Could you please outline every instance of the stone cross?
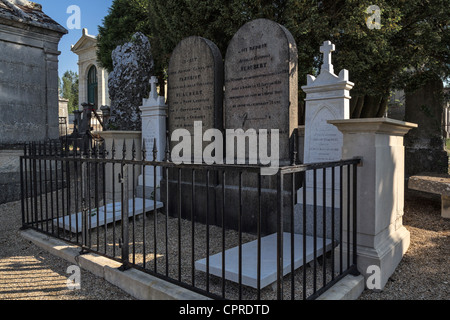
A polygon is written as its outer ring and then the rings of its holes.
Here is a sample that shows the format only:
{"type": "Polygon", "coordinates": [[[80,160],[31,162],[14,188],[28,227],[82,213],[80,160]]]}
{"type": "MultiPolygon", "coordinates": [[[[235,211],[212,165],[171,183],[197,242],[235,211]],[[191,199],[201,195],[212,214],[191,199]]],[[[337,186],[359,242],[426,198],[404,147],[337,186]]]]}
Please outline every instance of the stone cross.
{"type": "Polygon", "coordinates": [[[152,76],[150,80],[151,88],[150,97],[156,100],[158,97],[158,95],[156,85],[158,82],[157,78],[154,76],[152,76]]]}
{"type": "Polygon", "coordinates": [[[335,50],[335,45],[330,42],[332,41],[325,41],[323,45],[320,48],[320,52],[324,54],[323,64],[322,66],[322,70],[326,70],[333,74],[334,74],[334,68],[332,64],[332,54],[335,50]]]}

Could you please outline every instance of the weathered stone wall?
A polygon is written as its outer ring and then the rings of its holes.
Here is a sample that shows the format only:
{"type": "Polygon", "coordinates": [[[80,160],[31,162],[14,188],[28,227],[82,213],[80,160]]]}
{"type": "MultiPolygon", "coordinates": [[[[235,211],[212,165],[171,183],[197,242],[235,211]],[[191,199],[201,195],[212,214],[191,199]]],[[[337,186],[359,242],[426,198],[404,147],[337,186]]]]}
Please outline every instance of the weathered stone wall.
{"type": "Polygon", "coordinates": [[[68,31],[43,13],[40,6],[31,2],[15,0],[0,0],[0,168],[0,186],[1,190],[0,203],[17,200],[20,198],[19,185],[19,158],[24,142],[41,141],[49,139],[57,139],[59,135],[58,72],[58,45],[61,38],[68,31]]]}
{"type": "Polygon", "coordinates": [[[21,195],[20,182],[20,156],[24,154],[19,150],[0,150],[0,204],[5,203],[12,201],[19,200],[21,195]]]}

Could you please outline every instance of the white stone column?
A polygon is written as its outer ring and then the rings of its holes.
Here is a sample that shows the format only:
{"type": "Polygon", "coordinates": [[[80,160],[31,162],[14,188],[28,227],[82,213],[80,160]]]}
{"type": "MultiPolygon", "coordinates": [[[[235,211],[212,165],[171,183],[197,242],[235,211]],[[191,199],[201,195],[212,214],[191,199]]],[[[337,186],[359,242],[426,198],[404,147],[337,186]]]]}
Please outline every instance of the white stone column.
{"type": "MultiPolygon", "coordinates": [[[[151,77],[151,91],[148,99],[143,99],[143,104],[140,108],[141,112],[142,126],[142,134],[143,144],[145,144],[146,154],[146,161],[153,161],[153,153],[154,143],[156,140],[157,154],[156,161],[163,161],[165,157],[166,143],[166,122],[168,110],[168,107],[165,103],[165,98],[158,95],[156,85],[158,82],[156,77],[151,77]]],[[[154,171],[152,167],[147,167],[145,174],[145,187],[154,189],[154,171]]],[[[160,182],[162,178],[162,173],[161,168],[158,168],[156,178],[156,187],[160,187],[160,182]]],[[[143,187],[143,177],[142,174],[139,178],[139,185],[143,187]]],[[[146,190],[146,194],[149,194],[146,190]]]]}
{"type": "MultiPolygon", "coordinates": [[[[123,152],[123,148],[125,144],[125,159],[130,161],[133,157],[133,143],[135,148],[135,155],[137,160],[141,160],[141,147],[140,142],[142,138],[140,131],[96,131],[92,132],[101,136],[105,141],[105,149],[108,153],[107,158],[112,160],[113,153],[112,155],[113,143],[115,152],[114,159],[121,159],[124,157],[123,152]]],[[[115,174],[113,176],[113,164],[109,163],[105,166],[106,175],[105,176],[105,183],[107,203],[110,203],[114,198],[115,202],[120,201],[121,193],[121,185],[118,174],[120,173],[120,165],[114,165],[115,174]]],[[[137,181],[137,180],[141,173],[141,167],[136,165],[134,175],[129,175],[129,182],[128,184],[130,189],[128,190],[130,199],[133,197],[133,181],[137,181]]]]}
{"type": "Polygon", "coordinates": [[[84,62],[82,63],[78,62],[79,68],[79,110],[83,112],[83,106],[82,108],[81,104],[88,101],[87,96],[87,81],[86,66],[84,62]]]}
{"type": "MultiPolygon", "coordinates": [[[[373,270],[368,272],[368,267],[377,266],[381,272],[378,281],[382,289],[400,262],[410,243],[410,234],[403,225],[402,220],[404,209],[405,159],[404,136],[411,129],[418,126],[415,124],[384,118],[370,119],[333,120],[328,122],[343,132],[343,139],[342,158],[349,159],[356,157],[362,157],[362,166],[357,169],[357,264],[359,272],[367,279],[373,275],[373,270]]],[[[342,246],[346,255],[347,246],[345,238],[342,246]]],[[[347,224],[344,220],[343,227],[346,235],[347,224]]],[[[342,211],[347,212],[345,206],[342,211]]]]}

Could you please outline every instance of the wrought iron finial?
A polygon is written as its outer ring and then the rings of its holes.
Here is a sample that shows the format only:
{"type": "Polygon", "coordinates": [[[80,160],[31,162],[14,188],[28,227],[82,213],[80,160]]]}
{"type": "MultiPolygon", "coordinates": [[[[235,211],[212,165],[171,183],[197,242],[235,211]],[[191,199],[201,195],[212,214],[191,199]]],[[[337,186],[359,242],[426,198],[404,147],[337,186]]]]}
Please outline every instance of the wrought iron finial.
{"type": "Polygon", "coordinates": [[[61,147],[59,144],[59,141],[57,140],[55,140],[53,146],[53,151],[55,156],[59,156],[60,155],[59,151],[61,147]]]}
{"type": "Polygon", "coordinates": [[[92,158],[92,147],[90,146],[88,146],[88,151],[87,149],[88,153],[88,158],[92,158]]]}
{"type": "Polygon", "coordinates": [[[48,140],[47,140],[43,142],[43,155],[46,156],[47,156],[47,144],[48,140]]]}
{"type": "Polygon", "coordinates": [[[293,143],[292,150],[293,150],[292,155],[292,165],[296,165],[297,163],[297,153],[298,155],[297,148],[297,137],[298,135],[297,130],[298,129],[294,130],[294,134],[292,139],[293,143]]]}
{"type": "Polygon", "coordinates": [[[170,162],[171,160],[170,148],[169,143],[169,138],[170,137],[166,136],[166,141],[165,158],[166,162],[170,162]]]}
{"type": "Polygon", "coordinates": [[[156,143],[157,143],[156,137],[155,139],[154,137],[153,151],[152,149],[153,155],[153,161],[157,161],[157,154],[158,152],[156,143]]]}
{"type": "Polygon", "coordinates": [[[136,150],[135,141],[133,138],[132,151],[132,160],[136,160],[136,150]]]}
{"type": "Polygon", "coordinates": [[[143,138],[142,149],[142,160],[145,161],[146,159],[146,151],[147,153],[146,146],[146,142],[145,138],[143,138]]]}
{"type": "Polygon", "coordinates": [[[100,152],[98,144],[96,143],[94,146],[94,150],[96,160],[97,159],[99,159],[99,154],[100,152]]]}
{"type": "Polygon", "coordinates": [[[126,147],[126,143],[125,138],[123,142],[122,153],[122,159],[125,160],[126,158],[126,151],[127,153],[126,147]]]}
{"type": "Polygon", "coordinates": [[[112,159],[115,159],[115,151],[116,153],[115,146],[115,140],[113,139],[111,150],[112,159]]]}
{"type": "Polygon", "coordinates": [[[73,156],[75,159],[78,155],[78,140],[76,139],[74,140],[73,151],[73,156]]]}

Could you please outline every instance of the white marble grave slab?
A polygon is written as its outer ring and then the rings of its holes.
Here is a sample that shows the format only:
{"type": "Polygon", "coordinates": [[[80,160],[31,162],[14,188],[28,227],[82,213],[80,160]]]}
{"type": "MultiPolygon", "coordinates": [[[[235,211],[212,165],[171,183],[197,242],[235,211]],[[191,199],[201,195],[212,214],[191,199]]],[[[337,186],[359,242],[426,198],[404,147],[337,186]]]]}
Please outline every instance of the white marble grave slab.
{"type": "MultiPolygon", "coordinates": [[[[92,210],[90,218],[91,219],[90,224],[91,229],[108,224],[122,220],[121,202],[116,202],[115,204],[111,203],[106,205],[106,224],[105,221],[105,206],[99,207],[98,214],[96,213],[96,209],[92,210]]],[[[63,217],[54,220],[54,224],[57,225],[59,219],[59,226],[64,229],[69,230],[74,233],[82,233],[82,212],[63,217]]],[[[144,211],[143,208],[144,202],[142,198],[134,198],[135,208],[134,212],[135,216],[141,215],[144,211]]],[[[146,199],[145,202],[145,213],[154,210],[154,200],[146,199]]],[[[129,205],[128,216],[133,217],[133,199],[129,199],[129,205]]],[[[156,202],[156,208],[158,209],[163,207],[163,202],[156,202]]]]}
{"type": "MultiPolygon", "coordinates": [[[[277,281],[277,269],[276,265],[277,249],[277,233],[261,238],[261,289],[277,281]]],[[[257,288],[257,259],[258,255],[257,244],[257,240],[242,245],[242,284],[250,287],[257,288]]],[[[306,262],[303,261],[303,235],[299,234],[294,234],[294,269],[297,269],[307,263],[311,262],[314,258],[314,239],[310,236],[306,236],[306,262]]],[[[225,279],[239,283],[239,247],[235,247],[225,251],[225,279]]],[[[284,233],[283,246],[283,276],[291,272],[291,233],[284,233]]],[[[217,254],[209,257],[209,273],[222,278],[222,253],[217,254]]],[[[195,262],[195,268],[200,271],[206,272],[206,258],[195,262]]],[[[317,238],[317,258],[323,254],[323,238],[317,238]]],[[[332,243],[330,239],[326,239],[326,252],[331,250],[332,243]]]]}

